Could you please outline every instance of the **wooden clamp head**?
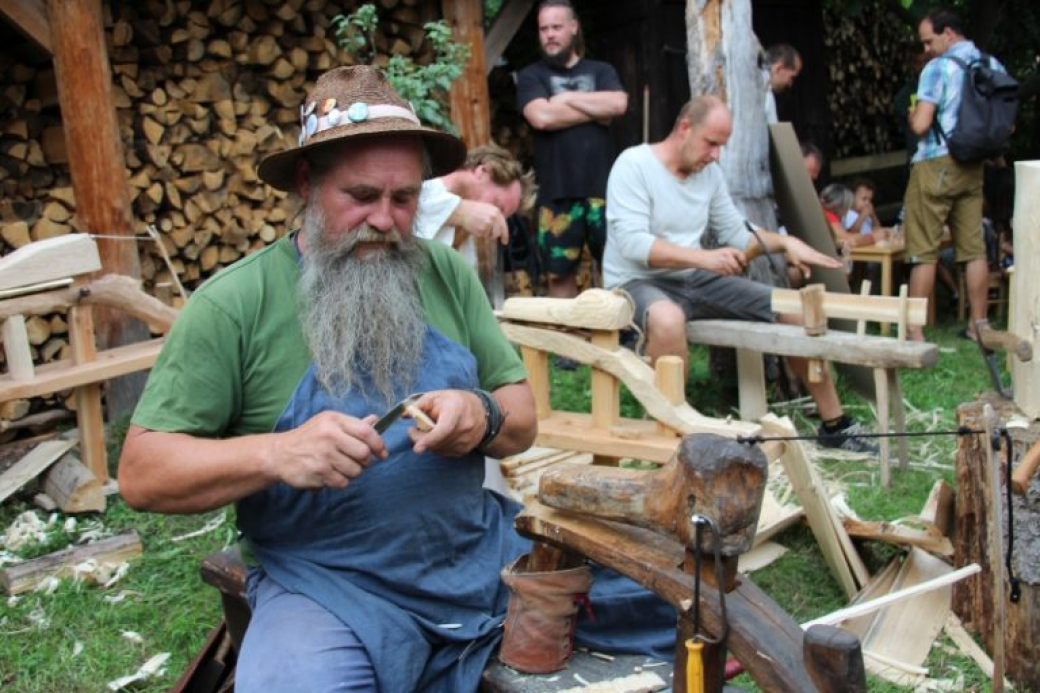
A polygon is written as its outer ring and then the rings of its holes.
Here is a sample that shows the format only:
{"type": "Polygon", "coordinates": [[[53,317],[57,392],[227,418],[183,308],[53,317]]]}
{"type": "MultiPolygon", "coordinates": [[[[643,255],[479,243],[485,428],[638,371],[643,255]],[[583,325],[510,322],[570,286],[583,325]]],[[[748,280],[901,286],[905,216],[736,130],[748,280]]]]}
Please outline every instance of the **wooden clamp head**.
{"type": "MultiPolygon", "coordinates": [[[[546,506],[618,521],[674,535],[688,548],[696,549],[693,515],[703,515],[714,520],[721,536],[720,555],[736,556],[749,550],[753,542],[767,479],[768,463],[761,449],[714,434],[694,434],[683,437],[672,461],[655,471],[570,465],[559,465],[543,474],[540,481],[539,498],[546,506]]],[[[714,533],[702,532],[700,551],[711,553],[715,548],[714,533]]]]}

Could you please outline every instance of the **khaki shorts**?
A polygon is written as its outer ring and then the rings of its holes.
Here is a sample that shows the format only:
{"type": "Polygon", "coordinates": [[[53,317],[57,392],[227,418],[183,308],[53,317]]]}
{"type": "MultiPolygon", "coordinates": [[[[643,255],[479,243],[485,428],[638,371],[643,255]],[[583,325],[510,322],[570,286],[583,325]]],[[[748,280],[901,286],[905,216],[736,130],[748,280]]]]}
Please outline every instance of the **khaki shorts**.
{"type": "Polygon", "coordinates": [[[944,223],[950,227],[957,262],[987,258],[982,228],[982,177],[983,162],[964,164],[956,162],[949,156],[914,163],[904,201],[905,219],[906,254],[908,263],[935,264],[942,241],[944,223]]]}

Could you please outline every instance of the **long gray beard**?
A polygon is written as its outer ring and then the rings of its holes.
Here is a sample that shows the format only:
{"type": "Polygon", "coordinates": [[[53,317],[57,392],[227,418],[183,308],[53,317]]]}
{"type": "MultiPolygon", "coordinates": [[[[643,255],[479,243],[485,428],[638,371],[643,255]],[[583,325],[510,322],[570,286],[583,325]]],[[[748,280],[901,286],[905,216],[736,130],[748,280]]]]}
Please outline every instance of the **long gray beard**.
{"type": "Polygon", "coordinates": [[[313,203],[306,212],[302,230],[307,245],[299,287],[302,304],[302,326],[320,381],[331,394],[343,395],[353,386],[363,385],[367,376],[388,405],[410,389],[423,354],[425,321],[418,295],[417,279],[425,260],[419,245],[409,236],[389,235],[397,240],[378,251],[369,250],[362,259],[353,251],[358,241],[387,240],[388,235],[369,230],[367,226],[342,235],[340,239],[328,241],[323,215],[313,203]]]}

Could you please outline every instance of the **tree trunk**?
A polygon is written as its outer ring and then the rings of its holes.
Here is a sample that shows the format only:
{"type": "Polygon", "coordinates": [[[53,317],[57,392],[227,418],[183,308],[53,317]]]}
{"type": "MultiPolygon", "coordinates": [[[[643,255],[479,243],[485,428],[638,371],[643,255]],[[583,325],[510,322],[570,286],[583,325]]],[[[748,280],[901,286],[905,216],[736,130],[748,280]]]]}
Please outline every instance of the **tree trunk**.
{"type": "MultiPolygon", "coordinates": [[[[720,161],[733,202],[750,222],[774,231],[777,226],[770,175],[768,129],[764,109],[768,79],[758,64],[762,48],[752,32],[751,0],[710,0],[704,3],[689,1],[686,13],[689,80],[692,94],[715,94],[728,104],[733,116],[733,130],[720,161]]],[[[763,257],[751,264],[751,279],[777,285],[786,285],[784,276],[774,277],[767,257],[763,257]]]]}

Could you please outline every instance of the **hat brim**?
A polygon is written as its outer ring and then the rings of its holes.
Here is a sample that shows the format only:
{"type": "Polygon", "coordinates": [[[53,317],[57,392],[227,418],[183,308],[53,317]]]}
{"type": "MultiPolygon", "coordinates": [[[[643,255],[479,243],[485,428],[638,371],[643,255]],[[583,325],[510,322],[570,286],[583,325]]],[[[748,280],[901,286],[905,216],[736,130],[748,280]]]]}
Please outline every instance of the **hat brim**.
{"type": "Polygon", "coordinates": [[[270,155],[264,158],[258,166],[257,173],[261,180],[274,188],[288,192],[295,192],[297,162],[306,154],[318,149],[352,140],[359,140],[398,135],[417,135],[421,138],[429,156],[432,177],[438,177],[456,170],[463,165],[466,155],[465,145],[458,137],[444,132],[413,124],[403,120],[397,121],[377,120],[352,126],[345,132],[337,128],[315,134],[306,145],[270,155]]]}

